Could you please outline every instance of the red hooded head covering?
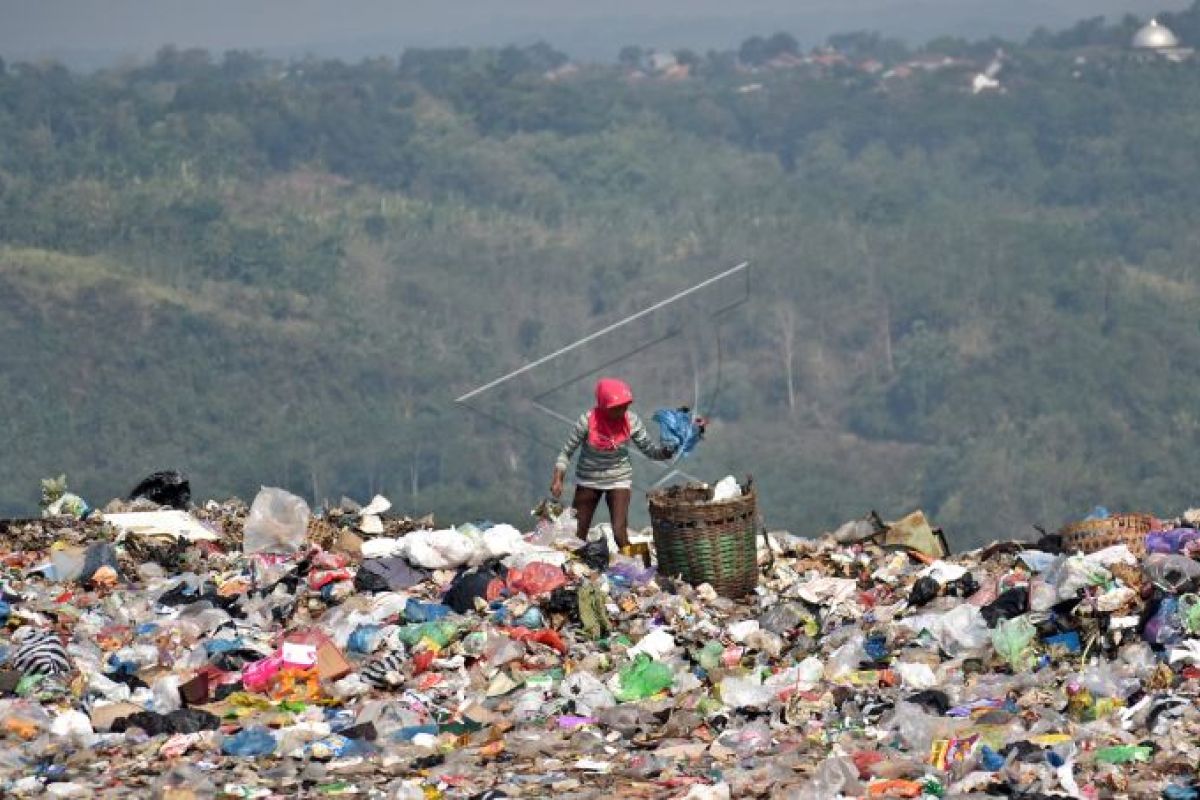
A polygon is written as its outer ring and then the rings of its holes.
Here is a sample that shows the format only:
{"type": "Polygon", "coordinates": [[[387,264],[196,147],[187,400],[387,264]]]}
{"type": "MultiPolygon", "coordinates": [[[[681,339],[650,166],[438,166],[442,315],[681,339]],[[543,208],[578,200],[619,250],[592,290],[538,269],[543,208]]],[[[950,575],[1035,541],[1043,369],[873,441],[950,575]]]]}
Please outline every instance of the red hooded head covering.
{"type": "Polygon", "coordinates": [[[594,448],[600,450],[614,450],[630,438],[630,426],[626,415],[621,415],[619,419],[613,421],[607,410],[632,403],[633,395],[629,386],[621,380],[610,378],[601,378],[596,385],[596,405],[589,414],[588,442],[594,448]]]}

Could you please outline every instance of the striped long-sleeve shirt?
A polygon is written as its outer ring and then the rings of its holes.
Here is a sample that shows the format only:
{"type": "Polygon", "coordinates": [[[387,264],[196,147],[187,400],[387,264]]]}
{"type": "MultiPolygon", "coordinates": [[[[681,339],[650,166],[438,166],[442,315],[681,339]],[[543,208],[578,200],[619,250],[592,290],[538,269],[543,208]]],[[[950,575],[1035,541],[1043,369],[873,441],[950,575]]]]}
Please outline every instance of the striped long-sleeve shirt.
{"type": "Polygon", "coordinates": [[[589,413],[583,413],[576,422],[558,456],[556,463],[557,468],[565,472],[575,451],[580,448],[580,454],[576,469],[576,481],[579,485],[602,489],[625,488],[631,485],[633,471],[628,449],[630,441],[651,460],[667,460],[671,455],[669,449],[652,442],[640,417],[632,411],[626,411],[630,429],[630,439],[613,450],[597,450],[588,443],[589,413]]]}

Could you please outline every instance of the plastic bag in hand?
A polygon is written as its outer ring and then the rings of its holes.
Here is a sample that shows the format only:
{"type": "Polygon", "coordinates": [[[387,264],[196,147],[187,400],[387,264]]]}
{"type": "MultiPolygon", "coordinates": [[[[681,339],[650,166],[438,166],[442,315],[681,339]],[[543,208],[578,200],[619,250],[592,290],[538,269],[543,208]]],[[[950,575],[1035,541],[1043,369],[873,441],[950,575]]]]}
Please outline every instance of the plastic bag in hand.
{"type": "Polygon", "coordinates": [[[692,451],[703,436],[704,430],[704,420],[693,416],[688,409],[658,409],[653,416],[660,428],[660,442],[678,456],[685,456],[692,451]]]}

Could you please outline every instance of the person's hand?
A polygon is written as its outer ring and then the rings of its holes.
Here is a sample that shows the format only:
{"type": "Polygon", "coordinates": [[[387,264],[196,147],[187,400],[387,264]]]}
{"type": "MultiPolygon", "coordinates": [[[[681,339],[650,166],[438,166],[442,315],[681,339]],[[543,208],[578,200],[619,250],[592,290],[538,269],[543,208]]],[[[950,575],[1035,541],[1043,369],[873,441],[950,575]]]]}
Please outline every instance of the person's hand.
{"type": "Polygon", "coordinates": [[[563,489],[563,475],[560,471],[555,471],[549,490],[552,497],[557,500],[561,497],[563,489]]]}

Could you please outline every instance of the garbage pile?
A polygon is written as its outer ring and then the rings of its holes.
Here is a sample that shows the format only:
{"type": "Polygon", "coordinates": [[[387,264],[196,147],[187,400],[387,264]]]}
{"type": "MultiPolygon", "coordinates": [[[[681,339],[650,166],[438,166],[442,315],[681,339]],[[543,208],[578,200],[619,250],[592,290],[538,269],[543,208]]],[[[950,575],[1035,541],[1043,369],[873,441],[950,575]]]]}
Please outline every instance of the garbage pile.
{"type": "Polygon", "coordinates": [[[1001,543],[952,557],[921,514],[890,524],[872,516],[815,539],[771,533],[758,593],[734,600],[661,574],[639,560],[611,553],[602,536],[580,543],[570,514],[545,516],[527,533],[505,524],[479,523],[448,528],[392,517],[383,498],[313,516],[302,498],[264,488],[248,509],[238,502],[190,507],[175,481],[157,502],[146,495],[95,512],[51,485],[45,519],[0,522],[0,796],[227,798],[358,795],[383,798],[616,797],[672,798],[789,797],[1198,797],[1200,653],[1200,518],[1158,522],[1142,537],[1087,553],[1062,552],[1063,538],[1001,543]]]}

